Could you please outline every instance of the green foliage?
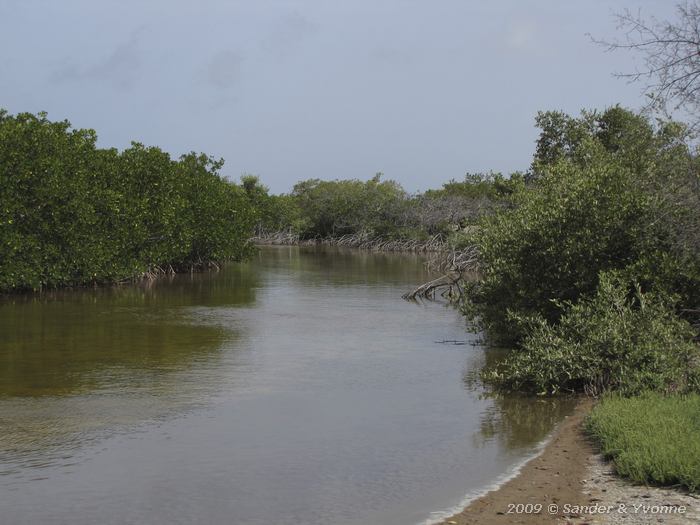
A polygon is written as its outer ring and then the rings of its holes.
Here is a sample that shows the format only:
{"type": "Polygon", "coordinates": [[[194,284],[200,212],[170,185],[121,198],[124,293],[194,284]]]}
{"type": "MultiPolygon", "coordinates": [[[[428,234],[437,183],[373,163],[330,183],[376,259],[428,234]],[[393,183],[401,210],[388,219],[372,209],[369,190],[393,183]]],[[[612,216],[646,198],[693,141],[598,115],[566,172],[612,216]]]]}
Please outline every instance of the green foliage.
{"type": "Polygon", "coordinates": [[[252,210],[242,189],[225,181],[217,174],[222,163],[201,155],[189,154],[176,161],[160,149],[135,143],[123,152],[96,148],[96,133],[91,130],[73,130],[68,122],[50,122],[45,115],[19,114],[13,117],[2,111],[0,115],[0,292],[122,280],[164,267],[185,267],[244,256],[252,226],[252,210]]]}
{"type": "Polygon", "coordinates": [[[515,208],[502,210],[485,218],[469,241],[477,244],[480,256],[481,280],[475,284],[469,296],[470,307],[476,307],[484,328],[518,339],[507,318],[508,310],[526,315],[540,314],[550,321],[555,321],[561,313],[554,300],[575,301],[584,294],[595,292],[600,271],[625,267],[638,259],[647,247],[647,239],[642,228],[649,203],[645,195],[634,190],[636,186],[633,173],[600,157],[583,169],[566,161],[558,163],[533,187],[522,190],[514,198],[515,208]]]}
{"type": "Polygon", "coordinates": [[[514,320],[526,326],[526,335],[519,350],[512,352],[501,362],[483,372],[483,379],[501,389],[553,394],[561,391],[597,393],[613,390],[626,394],[636,394],[646,390],[670,392],[700,390],[700,349],[692,341],[693,331],[687,323],[677,317],[668,299],[653,293],[642,293],[639,287],[629,287],[619,276],[603,275],[595,297],[578,302],[559,305],[565,312],[557,324],[549,323],[539,316],[514,320]]]}
{"type": "Polygon", "coordinates": [[[554,301],[575,301],[595,293],[601,272],[624,269],[630,279],[638,280],[646,288],[679,294],[681,308],[692,308],[700,287],[700,258],[690,242],[683,241],[697,215],[693,198],[682,204],[678,197],[685,192],[697,197],[698,193],[687,180],[698,176],[693,169],[695,160],[681,140],[682,127],[667,124],[655,131],[645,119],[616,107],[601,114],[588,113],[578,120],[555,113],[540,114],[537,121],[543,127],[534,164],[533,182],[512,195],[512,206],[485,217],[471,235],[461,242],[478,245],[482,280],[471,285],[464,311],[482,327],[512,342],[518,342],[524,334],[521,327],[510,322],[509,312],[521,316],[541,315],[548,323],[556,322],[562,313],[554,301]]]}
{"type": "Polygon", "coordinates": [[[224,161],[215,161],[205,155],[192,153],[181,157],[176,166],[176,174],[184,183],[185,208],[184,214],[188,222],[181,226],[185,231],[189,230],[190,238],[184,238],[183,245],[187,247],[183,259],[174,261],[178,266],[187,267],[193,265],[205,264],[210,261],[239,260],[250,252],[249,240],[253,230],[255,213],[245,192],[238,186],[223,179],[218,172],[224,161]]]}
{"type": "Polygon", "coordinates": [[[255,234],[260,235],[277,232],[288,231],[298,232],[304,228],[305,223],[301,216],[301,211],[295,198],[291,195],[269,195],[269,188],[262,184],[258,176],[247,174],[241,177],[241,185],[254,211],[255,221],[255,234]]]}
{"type": "MultiPolygon", "coordinates": [[[[336,237],[358,234],[399,239],[425,239],[441,233],[446,236],[472,223],[480,216],[506,204],[512,194],[525,184],[523,174],[514,174],[510,179],[498,174],[468,174],[463,181],[450,181],[438,190],[430,190],[415,196],[408,195],[396,181],[383,181],[379,172],[367,182],[355,179],[326,181],[318,179],[309,179],[296,184],[291,194],[259,197],[255,200],[262,211],[259,232],[292,231],[304,239],[336,237]]],[[[249,182],[251,191],[255,184],[252,178],[249,182]]]]}
{"type": "Polygon", "coordinates": [[[634,171],[644,170],[654,158],[684,135],[685,128],[677,123],[664,123],[657,133],[646,118],[619,106],[613,106],[602,112],[592,111],[584,111],[579,119],[560,112],[553,111],[537,113],[536,124],[541,130],[537,143],[530,176],[531,180],[536,179],[551,166],[562,160],[568,160],[580,165],[588,164],[590,143],[595,143],[614,156],[621,165],[634,171]]]}
{"type": "Polygon", "coordinates": [[[685,126],[672,122],[650,123],[645,118],[616,106],[603,112],[584,112],[580,119],[554,112],[538,114],[538,124],[542,129],[528,183],[514,192],[508,206],[485,218],[460,242],[477,245],[481,279],[468,285],[463,311],[494,340],[506,341],[515,347],[503,361],[486,369],[481,377],[499,389],[547,393],[566,391],[596,393],[612,390],[630,394],[646,391],[699,391],[698,348],[692,337],[697,336],[700,293],[700,184],[696,157],[687,145],[685,126]],[[695,323],[695,329],[682,316],[695,323]]]}
{"type": "Polygon", "coordinates": [[[452,180],[444,184],[442,188],[438,190],[429,190],[424,193],[425,197],[434,197],[447,195],[464,197],[472,199],[480,199],[485,198],[494,201],[505,198],[521,187],[524,182],[524,175],[516,172],[509,177],[505,177],[500,173],[467,173],[462,181],[452,180]]]}
{"type": "Polygon", "coordinates": [[[317,179],[311,179],[297,183],[294,187],[292,194],[300,212],[301,220],[297,225],[302,238],[326,237],[364,232],[374,235],[395,234],[405,222],[403,217],[409,197],[401,186],[394,181],[382,181],[380,173],[368,181],[348,180],[324,181],[317,179]]]}
{"type": "Polygon", "coordinates": [[[462,229],[474,224],[482,216],[493,213],[495,209],[508,206],[512,195],[524,187],[524,175],[515,172],[508,179],[499,173],[493,174],[467,173],[463,181],[451,180],[438,190],[429,190],[413,199],[410,208],[411,215],[417,227],[432,235],[439,233],[448,233],[458,227],[462,229]]]}
{"type": "Polygon", "coordinates": [[[700,488],[700,395],[666,396],[656,394],[646,394],[636,398],[624,398],[616,396],[608,396],[593,410],[587,421],[587,430],[598,442],[606,458],[613,460],[617,472],[638,483],[683,486],[696,493],[700,488]]]}

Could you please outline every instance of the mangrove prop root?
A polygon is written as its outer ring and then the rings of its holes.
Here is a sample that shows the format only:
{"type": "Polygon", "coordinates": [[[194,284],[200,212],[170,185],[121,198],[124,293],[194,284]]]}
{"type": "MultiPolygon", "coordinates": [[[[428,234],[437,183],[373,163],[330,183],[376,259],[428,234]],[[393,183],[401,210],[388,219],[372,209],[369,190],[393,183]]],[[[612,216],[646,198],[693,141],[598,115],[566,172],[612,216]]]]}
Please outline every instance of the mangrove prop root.
{"type": "Polygon", "coordinates": [[[262,245],[336,246],[372,251],[418,252],[427,254],[427,266],[429,271],[442,274],[442,276],[421,285],[412,291],[403,295],[403,299],[412,300],[419,298],[435,299],[438,295],[451,301],[458,300],[463,294],[463,289],[460,283],[464,283],[468,275],[477,272],[478,252],[474,246],[458,249],[451,248],[445,236],[438,234],[426,239],[396,239],[373,235],[366,232],[361,232],[334,237],[303,239],[291,231],[279,231],[277,232],[260,232],[252,240],[253,244],[262,245]]]}
{"type": "Polygon", "coordinates": [[[464,283],[470,274],[476,273],[478,269],[478,253],[475,247],[471,246],[464,249],[444,251],[430,256],[427,265],[430,271],[444,273],[441,277],[420,285],[412,291],[403,295],[405,300],[414,300],[419,297],[434,300],[437,294],[451,301],[456,301],[465,293],[460,283],[464,283]]]}
{"type": "Polygon", "coordinates": [[[371,251],[399,251],[444,253],[448,248],[445,236],[438,234],[425,240],[411,239],[394,239],[362,232],[334,237],[330,237],[307,239],[300,239],[298,235],[291,232],[286,232],[261,233],[252,239],[253,243],[260,245],[289,245],[312,246],[332,246],[354,248],[371,251]]]}

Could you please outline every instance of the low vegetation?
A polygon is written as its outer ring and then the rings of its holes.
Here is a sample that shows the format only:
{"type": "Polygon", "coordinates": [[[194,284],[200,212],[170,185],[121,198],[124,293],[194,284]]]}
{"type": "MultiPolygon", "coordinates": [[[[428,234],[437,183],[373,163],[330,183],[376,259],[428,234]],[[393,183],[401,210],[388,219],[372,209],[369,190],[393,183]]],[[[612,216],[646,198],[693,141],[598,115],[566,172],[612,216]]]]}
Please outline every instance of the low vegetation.
{"type": "Polygon", "coordinates": [[[599,444],[605,457],[612,460],[618,473],[638,483],[682,486],[694,492],[700,490],[700,395],[668,396],[657,394],[646,394],[638,397],[628,398],[617,396],[606,397],[592,412],[587,422],[587,429],[599,444]]]}
{"type": "Polygon", "coordinates": [[[511,320],[525,326],[523,330],[526,334],[519,349],[483,374],[489,382],[503,389],[544,394],[564,392],[584,392],[595,395],[607,391],[614,391],[627,395],[638,394],[648,390],[670,393],[700,391],[700,355],[696,344],[692,342],[694,332],[688,323],[675,315],[672,302],[653,292],[643,293],[639,287],[632,286],[618,276],[603,274],[595,295],[573,304],[557,303],[564,312],[556,325],[539,316],[511,320]]]}
{"type": "Polygon", "coordinates": [[[599,443],[603,454],[614,461],[618,472],[636,482],[683,486],[694,492],[700,487],[700,233],[700,165],[683,125],[670,121],[654,122],[617,106],[602,112],[585,112],[578,119],[558,112],[541,113],[537,120],[541,133],[527,182],[512,198],[513,205],[482,217],[475,229],[462,235],[461,246],[478,250],[480,279],[467,284],[461,306],[466,316],[491,339],[512,349],[503,357],[485,368],[480,377],[495,390],[548,395],[569,392],[605,396],[588,419],[588,430],[599,443]]]}

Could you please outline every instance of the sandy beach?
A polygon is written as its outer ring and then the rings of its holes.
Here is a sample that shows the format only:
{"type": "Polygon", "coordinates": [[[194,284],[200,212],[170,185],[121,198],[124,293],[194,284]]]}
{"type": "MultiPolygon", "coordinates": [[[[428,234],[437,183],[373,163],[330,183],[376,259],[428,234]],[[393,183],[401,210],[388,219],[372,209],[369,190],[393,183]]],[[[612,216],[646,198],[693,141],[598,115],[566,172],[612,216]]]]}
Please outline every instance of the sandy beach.
{"type": "Polygon", "coordinates": [[[636,486],[616,476],[610,463],[604,461],[583,432],[583,421],[593,404],[591,400],[582,400],[571,415],[562,422],[543,451],[524,466],[518,475],[498,488],[475,500],[461,512],[445,520],[441,525],[496,524],[613,524],[617,523],[642,524],[663,523],[669,525],[700,523],[700,499],[696,496],[672,489],[636,486]]]}

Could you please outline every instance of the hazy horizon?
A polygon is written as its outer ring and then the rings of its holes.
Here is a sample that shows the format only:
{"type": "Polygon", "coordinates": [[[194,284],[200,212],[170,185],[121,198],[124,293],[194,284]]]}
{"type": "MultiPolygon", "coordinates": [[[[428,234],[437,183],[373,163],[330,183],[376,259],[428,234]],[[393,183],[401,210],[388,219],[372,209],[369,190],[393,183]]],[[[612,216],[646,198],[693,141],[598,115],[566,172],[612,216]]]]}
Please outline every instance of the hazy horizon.
{"type": "Polygon", "coordinates": [[[612,77],[614,72],[634,69],[633,56],[623,52],[607,53],[587,36],[616,37],[614,14],[626,7],[662,18],[674,18],[675,3],[660,0],[567,2],[506,0],[491,4],[450,0],[434,3],[403,0],[330,4],[319,0],[246,2],[209,1],[197,4],[159,0],[147,2],[66,0],[59,4],[40,0],[0,0],[0,43],[5,51],[0,57],[0,105],[11,113],[47,111],[51,120],[69,119],[75,127],[96,129],[101,147],[127,147],[132,140],[161,147],[176,156],[194,150],[226,159],[222,173],[233,180],[248,172],[257,175],[274,193],[287,192],[299,179],[369,178],[380,171],[412,192],[433,188],[471,172],[511,172],[528,168],[536,139],[534,120],[537,110],[559,110],[576,114],[583,108],[601,109],[618,103],[637,110],[643,103],[640,87],[612,77]]]}

